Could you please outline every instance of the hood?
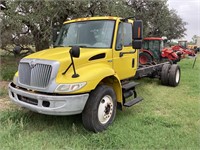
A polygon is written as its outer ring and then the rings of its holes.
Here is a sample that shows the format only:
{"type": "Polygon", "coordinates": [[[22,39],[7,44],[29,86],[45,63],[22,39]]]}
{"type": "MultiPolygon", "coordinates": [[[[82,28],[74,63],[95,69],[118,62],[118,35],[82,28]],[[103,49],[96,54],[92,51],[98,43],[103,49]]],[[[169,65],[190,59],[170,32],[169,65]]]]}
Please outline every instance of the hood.
{"type": "Polygon", "coordinates": [[[32,54],[24,58],[40,59],[51,60],[57,60],[65,58],[69,56],[69,50],[70,48],[68,47],[66,48],[53,48],[40,51],[32,54]]]}
{"type": "MultiPolygon", "coordinates": [[[[51,60],[60,62],[60,67],[59,72],[62,72],[70,65],[71,61],[69,51],[71,48],[72,47],[57,47],[59,48],[54,48],[48,49],[41,51],[37,52],[26,57],[24,58],[29,59],[51,60]]],[[[111,54],[111,49],[105,49],[87,48],[80,48],[80,54],[79,58],[74,58],[74,62],[76,67],[77,68],[84,65],[89,65],[87,64],[92,62],[90,61],[101,61],[108,57],[108,53],[111,54]]]]}
{"type": "MultiPolygon", "coordinates": [[[[68,47],[62,48],[64,47],[60,48],[53,48],[40,51],[30,55],[24,58],[31,59],[40,59],[49,60],[60,61],[65,60],[70,58],[69,50],[72,48],[68,47]]],[[[102,58],[104,54],[106,54],[109,49],[102,49],[86,48],[80,48],[80,57],[78,59],[86,57],[90,60],[98,59],[102,58]]],[[[75,59],[77,59],[76,57],[75,59]]]]}

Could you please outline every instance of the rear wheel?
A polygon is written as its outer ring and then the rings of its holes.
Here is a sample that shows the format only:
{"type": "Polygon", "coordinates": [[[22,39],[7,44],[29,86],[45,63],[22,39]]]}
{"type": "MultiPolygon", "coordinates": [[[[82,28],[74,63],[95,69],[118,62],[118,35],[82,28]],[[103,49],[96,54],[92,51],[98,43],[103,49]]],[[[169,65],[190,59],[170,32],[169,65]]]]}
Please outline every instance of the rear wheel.
{"type": "Polygon", "coordinates": [[[89,130],[95,132],[100,132],[106,129],[114,120],[116,113],[116,105],[117,107],[116,96],[114,90],[110,87],[106,85],[99,85],[95,90],[91,92],[88,100],[82,114],[82,119],[84,127],[89,130]]]}
{"type": "Polygon", "coordinates": [[[169,85],[169,70],[171,66],[170,64],[165,64],[162,66],[161,77],[161,84],[164,85],[169,85]]]}
{"type": "Polygon", "coordinates": [[[169,72],[169,85],[174,87],[178,85],[180,81],[180,77],[181,73],[180,68],[178,65],[174,64],[173,64],[170,69],[169,72]]]}
{"type": "Polygon", "coordinates": [[[139,54],[139,63],[142,65],[147,64],[152,62],[152,58],[151,55],[145,52],[143,52],[139,54]]]}

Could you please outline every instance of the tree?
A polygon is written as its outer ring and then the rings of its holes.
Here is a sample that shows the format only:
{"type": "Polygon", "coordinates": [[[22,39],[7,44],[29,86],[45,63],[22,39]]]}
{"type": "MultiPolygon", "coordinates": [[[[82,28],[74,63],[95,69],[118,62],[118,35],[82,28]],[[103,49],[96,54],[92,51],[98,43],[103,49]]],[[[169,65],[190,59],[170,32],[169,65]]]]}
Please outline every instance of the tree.
{"type": "Polygon", "coordinates": [[[43,1],[39,0],[27,1],[22,1],[14,0],[12,1],[7,1],[7,5],[10,9],[4,10],[4,17],[1,19],[5,27],[9,27],[15,30],[11,34],[11,35],[15,34],[17,38],[21,38],[23,33],[23,35],[31,34],[33,43],[37,51],[44,49],[49,48],[51,33],[54,26],[61,26],[63,22],[69,19],[74,18],[91,16],[98,15],[106,15],[109,9],[108,4],[110,5],[112,2],[105,0],[98,1],[98,0],[73,1],[43,1]]]}
{"type": "Polygon", "coordinates": [[[130,9],[128,10],[134,14],[135,18],[143,20],[144,28],[144,37],[149,36],[158,36],[160,37],[165,36],[169,38],[167,39],[179,38],[184,36],[185,35],[186,27],[185,29],[186,22],[183,21],[177,14],[175,10],[169,10],[167,3],[167,0],[158,1],[156,0],[151,1],[147,0],[129,0],[125,2],[127,3],[126,4],[130,9]]]}
{"type": "Polygon", "coordinates": [[[0,10],[5,10],[6,8],[6,1],[2,0],[0,0],[0,10]]]}
{"type": "Polygon", "coordinates": [[[184,37],[186,35],[185,32],[188,29],[184,28],[186,27],[184,26],[188,24],[182,20],[183,19],[179,17],[181,16],[178,16],[176,11],[172,9],[171,11],[170,9],[170,16],[168,21],[167,19],[167,26],[166,30],[168,34],[167,35],[168,38],[171,39],[176,39],[184,37]]]}
{"type": "MultiPolygon", "coordinates": [[[[1,18],[3,24],[2,29],[3,29],[1,34],[6,36],[10,41],[6,43],[12,43],[14,37],[20,43],[24,42],[25,45],[31,44],[35,45],[36,52],[37,51],[48,48],[52,42],[52,30],[57,27],[60,28],[63,22],[69,19],[84,17],[95,16],[103,16],[108,15],[125,17],[134,16],[134,18],[143,20],[144,26],[144,36],[167,36],[169,39],[176,38],[183,36],[185,31],[185,22],[178,16],[174,10],[169,10],[167,4],[167,0],[158,1],[140,0],[114,0],[110,1],[106,0],[70,0],[64,1],[34,0],[30,1],[18,0],[12,0],[5,3],[7,9],[4,9],[1,18]]],[[[5,45],[6,41],[2,41],[2,45],[5,45]]]]}
{"type": "Polygon", "coordinates": [[[195,45],[197,43],[197,39],[198,37],[199,36],[195,35],[192,37],[192,41],[195,45]]]}

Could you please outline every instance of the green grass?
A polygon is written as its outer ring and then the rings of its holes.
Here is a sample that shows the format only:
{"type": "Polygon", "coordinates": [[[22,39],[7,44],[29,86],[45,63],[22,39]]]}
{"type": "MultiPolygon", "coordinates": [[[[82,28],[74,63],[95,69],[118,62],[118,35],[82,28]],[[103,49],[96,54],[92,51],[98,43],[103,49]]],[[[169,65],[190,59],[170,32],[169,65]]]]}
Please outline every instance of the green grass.
{"type": "Polygon", "coordinates": [[[20,58],[15,58],[14,56],[10,56],[9,55],[5,56],[0,56],[0,80],[9,81],[11,81],[12,80],[14,75],[17,70],[18,64],[18,62],[20,58]]]}
{"type": "Polygon", "coordinates": [[[6,96],[8,92],[6,88],[1,88],[0,91],[0,97],[6,96]]]}
{"type": "Polygon", "coordinates": [[[50,150],[59,149],[73,150],[82,149],[154,149],[189,149],[196,150],[200,148],[200,76],[200,58],[198,58],[194,69],[192,69],[193,59],[185,59],[180,62],[181,70],[181,81],[179,87],[169,87],[160,85],[160,81],[157,79],[150,79],[146,78],[138,81],[141,83],[137,89],[138,94],[144,98],[142,102],[130,108],[127,108],[123,111],[117,111],[115,122],[104,132],[96,134],[89,132],[83,128],[81,120],[81,115],[69,116],[48,116],[39,114],[16,107],[12,107],[11,109],[0,111],[0,144],[2,150],[7,149],[25,150],[46,149],[50,150]]]}

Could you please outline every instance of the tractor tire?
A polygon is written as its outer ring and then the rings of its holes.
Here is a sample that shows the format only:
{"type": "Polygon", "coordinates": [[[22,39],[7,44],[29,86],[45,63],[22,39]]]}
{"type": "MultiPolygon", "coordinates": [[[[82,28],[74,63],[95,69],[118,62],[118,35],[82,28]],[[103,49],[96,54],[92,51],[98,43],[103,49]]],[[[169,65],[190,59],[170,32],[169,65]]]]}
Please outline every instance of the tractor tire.
{"type": "Polygon", "coordinates": [[[164,85],[169,85],[169,70],[171,66],[170,64],[165,64],[162,66],[161,77],[161,84],[164,85]]]}
{"type": "Polygon", "coordinates": [[[139,63],[142,65],[149,64],[147,63],[152,63],[153,59],[151,55],[149,53],[143,52],[139,54],[139,63]]]}
{"type": "Polygon", "coordinates": [[[82,117],[83,125],[87,130],[95,132],[95,133],[100,132],[107,129],[108,126],[114,121],[116,113],[117,103],[116,99],[116,95],[114,91],[110,86],[104,85],[99,85],[95,90],[91,92],[88,100],[82,113],[82,117]]]}
{"type": "Polygon", "coordinates": [[[175,87],[179,84],[180,80],[181,72],[180,68],[177,64],[173,64],[170,69],[169,72],[169,85],[175,87]]]}

